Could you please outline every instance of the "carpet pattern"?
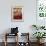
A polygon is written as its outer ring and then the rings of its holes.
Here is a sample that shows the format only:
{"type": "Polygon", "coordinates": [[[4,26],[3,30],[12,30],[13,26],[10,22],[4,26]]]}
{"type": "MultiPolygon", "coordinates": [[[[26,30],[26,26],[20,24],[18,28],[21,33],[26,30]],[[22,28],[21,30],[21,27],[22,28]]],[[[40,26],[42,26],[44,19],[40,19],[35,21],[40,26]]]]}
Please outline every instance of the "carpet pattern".
{"type": "MultiPolygon", "coordinates": [[[[8,46],[16,46],[15,42],[13,43],[11,42],[6,45],[8,46]]],[[[30,43],[30,46],[38,46],[37,43],[32,43],[34,42],[30,43]]],[[[0,41],[0,46],[5,46],[3,41],[2,44],[0,41]]],[[[42,44],[44,45],[39,45],[42,46],[46,46],[46,43],[42,44]]],[[[25,45],[18,45],[21,46],[27,46],[25,45]]],[[[21,42],[20,41],[20,43],[21,43],[21,42]]]]}

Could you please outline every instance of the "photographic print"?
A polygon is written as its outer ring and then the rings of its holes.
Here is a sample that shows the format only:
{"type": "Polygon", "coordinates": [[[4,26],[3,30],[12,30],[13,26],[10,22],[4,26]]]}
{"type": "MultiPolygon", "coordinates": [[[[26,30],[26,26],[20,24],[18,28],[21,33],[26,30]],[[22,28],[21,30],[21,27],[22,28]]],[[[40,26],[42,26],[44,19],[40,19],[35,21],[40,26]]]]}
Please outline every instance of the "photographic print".
{"type": "Polygon", "coordinates": [[[23,14],[22,7],[20,6],[15,6],[17,7],[13,7],[11,10],[12,19],[11,17],[12,21],[23,21],[23,14]]]}

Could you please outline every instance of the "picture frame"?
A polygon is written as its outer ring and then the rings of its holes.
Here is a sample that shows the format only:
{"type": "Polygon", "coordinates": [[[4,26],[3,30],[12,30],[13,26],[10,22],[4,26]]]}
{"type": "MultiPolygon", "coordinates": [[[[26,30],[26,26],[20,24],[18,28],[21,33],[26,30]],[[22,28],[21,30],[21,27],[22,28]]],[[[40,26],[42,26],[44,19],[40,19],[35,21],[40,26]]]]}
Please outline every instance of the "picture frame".
{"type": "Polygon", "coordinates": [[[15,6],[14,8],[14,5],[11,9],[11,21],[18,22],[23,22],[23,7],[21,6],[15,6]]]}

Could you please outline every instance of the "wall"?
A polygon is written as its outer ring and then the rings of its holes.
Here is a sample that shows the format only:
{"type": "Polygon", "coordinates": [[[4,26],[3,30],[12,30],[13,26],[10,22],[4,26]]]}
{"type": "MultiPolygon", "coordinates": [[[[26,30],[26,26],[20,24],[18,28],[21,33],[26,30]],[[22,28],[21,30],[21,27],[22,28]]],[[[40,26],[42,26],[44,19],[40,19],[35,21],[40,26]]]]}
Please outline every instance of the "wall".
{"type": "Polygon", "coordinates": [[[6,32],[9,32],[8,28],[9,30],[9,28],[18,26],[19,28],[20,33],[21,32],[26,32],[24,33],[29,32],[31,37],[32,35],[32,29],[29,27],[33,24],[36,24],[36,0],[0,0],[0,34],[2,34],[6,32]],[[22,5],[23,6],[23,10],[24,14],[23,13],[24,17],[23,15],[24,19],[24,22],[11,22],[11,7],[16,5],[22,5]]]}

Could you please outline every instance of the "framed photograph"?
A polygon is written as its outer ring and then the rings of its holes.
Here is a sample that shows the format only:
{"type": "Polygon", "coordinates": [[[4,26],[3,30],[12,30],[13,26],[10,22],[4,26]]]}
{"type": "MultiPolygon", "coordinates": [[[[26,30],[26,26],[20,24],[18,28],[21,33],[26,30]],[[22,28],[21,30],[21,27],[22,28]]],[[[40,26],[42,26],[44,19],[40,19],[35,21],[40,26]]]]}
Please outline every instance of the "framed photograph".
{"type": "Polygon", "coordinates": [[[16,7],[12,7],[11,10],[11,20],[14,21],[18,21],[16,22],[20,21],[23,21],[23,10],[22,6],[14,6],[16,7]]]}

